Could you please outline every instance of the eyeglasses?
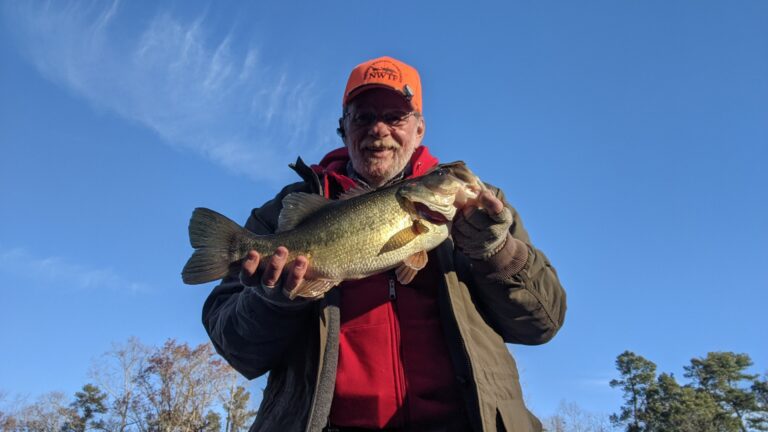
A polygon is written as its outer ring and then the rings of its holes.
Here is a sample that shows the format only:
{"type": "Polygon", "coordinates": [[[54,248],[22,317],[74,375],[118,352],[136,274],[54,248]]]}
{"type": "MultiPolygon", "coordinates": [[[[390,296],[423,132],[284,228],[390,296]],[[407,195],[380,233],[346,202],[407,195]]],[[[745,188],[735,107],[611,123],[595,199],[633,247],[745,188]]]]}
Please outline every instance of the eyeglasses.
{"type": "Polygon", "coordinates": [[[352,124],[356,127],[369,127],[380,121],[390,126],[396,127],[403,126],[409,117],[418,114],[414,111],[393,110],[381,113],[377,113],[372,111],[364,111],[352,113],[348,112],[344,114],[344,117],[351,117],[352,124]]]}

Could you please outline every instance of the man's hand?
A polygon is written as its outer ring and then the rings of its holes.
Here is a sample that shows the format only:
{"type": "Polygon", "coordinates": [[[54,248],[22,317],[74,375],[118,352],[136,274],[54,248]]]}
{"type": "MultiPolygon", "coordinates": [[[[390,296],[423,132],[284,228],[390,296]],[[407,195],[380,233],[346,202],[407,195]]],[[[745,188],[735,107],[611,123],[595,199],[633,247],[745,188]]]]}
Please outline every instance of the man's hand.
{"type": "Polygon", "coordinates": [[[260,285],[268,289],[281,285],[284,292],[289,293],[302,283],[308,267],[308,262],[307,258],[303,256],[299,256],[290,264],[286,266],[286,262],[289,252],[287,248],[280,246],[275,251],[271,258],[266,264],[259,281],[258,272],[257,272],[261,258],[258,252],[251,250],[243,263],[240,278],[242,283],[247,286],[256,286],[260,285]]]}
{"type": "Polygon", "coordinates": [[[486,260],[494,255],[504,247],[512,221],[511,211],[496,197],[489,190],[483,190],[475,201],[475,205],[468,205],[462,208],[460,213],[454,221],[452,233],[456,246],[467,256],[474,259],[486,260]]]}
{"type": "MultiPolygon", "coordinates": [[[[504,206],[503,202],[493,195],[494,194],[485,188],[478,196],[476,200],[480,207],[484,209],[491,214],[495,215],[500,213],[504,210],[504,206]]],[[[465,206],[462,210],[465,217],[478,210],[478,208],[470,205],[471,206],[465,206]]]]}

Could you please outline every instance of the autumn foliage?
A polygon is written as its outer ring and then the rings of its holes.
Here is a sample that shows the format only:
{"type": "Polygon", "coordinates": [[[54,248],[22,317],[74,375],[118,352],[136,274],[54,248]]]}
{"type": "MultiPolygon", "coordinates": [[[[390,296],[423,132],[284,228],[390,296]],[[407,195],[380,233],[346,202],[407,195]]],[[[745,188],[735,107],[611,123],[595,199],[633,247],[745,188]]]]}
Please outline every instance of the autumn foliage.
{"type": "Polygon", "coordinates": [[[93,431],[126,432],[234,432],[246,430],[257,412],[249,409],[250,394],[245,388],[241,377],[215,354],[210,344],[202,344],[195,347],[170,339],[160,347],[148,347],[134,338],[126,343],[115,347],[94,364],[90,373],[93,382],[86,384],[68,402],[63,394],[55,392],[44,395],[33,403],[18,402],[0,412],[0,431],[17,432],[78,432],[93,431]]]}

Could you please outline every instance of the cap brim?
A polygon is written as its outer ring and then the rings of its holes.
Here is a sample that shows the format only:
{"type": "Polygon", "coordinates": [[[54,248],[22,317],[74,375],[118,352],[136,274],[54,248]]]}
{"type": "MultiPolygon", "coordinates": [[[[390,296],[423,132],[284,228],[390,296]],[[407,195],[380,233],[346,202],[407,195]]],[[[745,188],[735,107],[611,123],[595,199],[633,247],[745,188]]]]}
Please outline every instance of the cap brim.
{"type": "Polygon", "coordinates": [[[385,84],[377,83],[371,83],[359,86],[354,89],[350,91],[345,100],[345,106],[349,104],[353,99],[366,91],[377,88],[382,88],[390,90],[395,93],[399,95],[408,102],[412,110],[414,107],[411,99],[406,97],[400,90],[394,87],[385,84]]]}

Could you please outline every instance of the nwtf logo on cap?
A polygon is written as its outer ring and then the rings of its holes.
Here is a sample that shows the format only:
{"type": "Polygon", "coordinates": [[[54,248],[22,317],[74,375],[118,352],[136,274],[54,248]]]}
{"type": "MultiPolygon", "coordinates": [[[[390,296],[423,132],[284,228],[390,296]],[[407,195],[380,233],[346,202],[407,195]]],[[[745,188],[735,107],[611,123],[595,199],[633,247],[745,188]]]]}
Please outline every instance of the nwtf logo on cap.
{"type": "Polygon", "coordinates": [[[389,81],[402,82],[402,74],[398,66],[388,61],[379,61],[374,63],[365,70],[363,81],[369,81],[380,82],[383,80],[389,81]]]}

